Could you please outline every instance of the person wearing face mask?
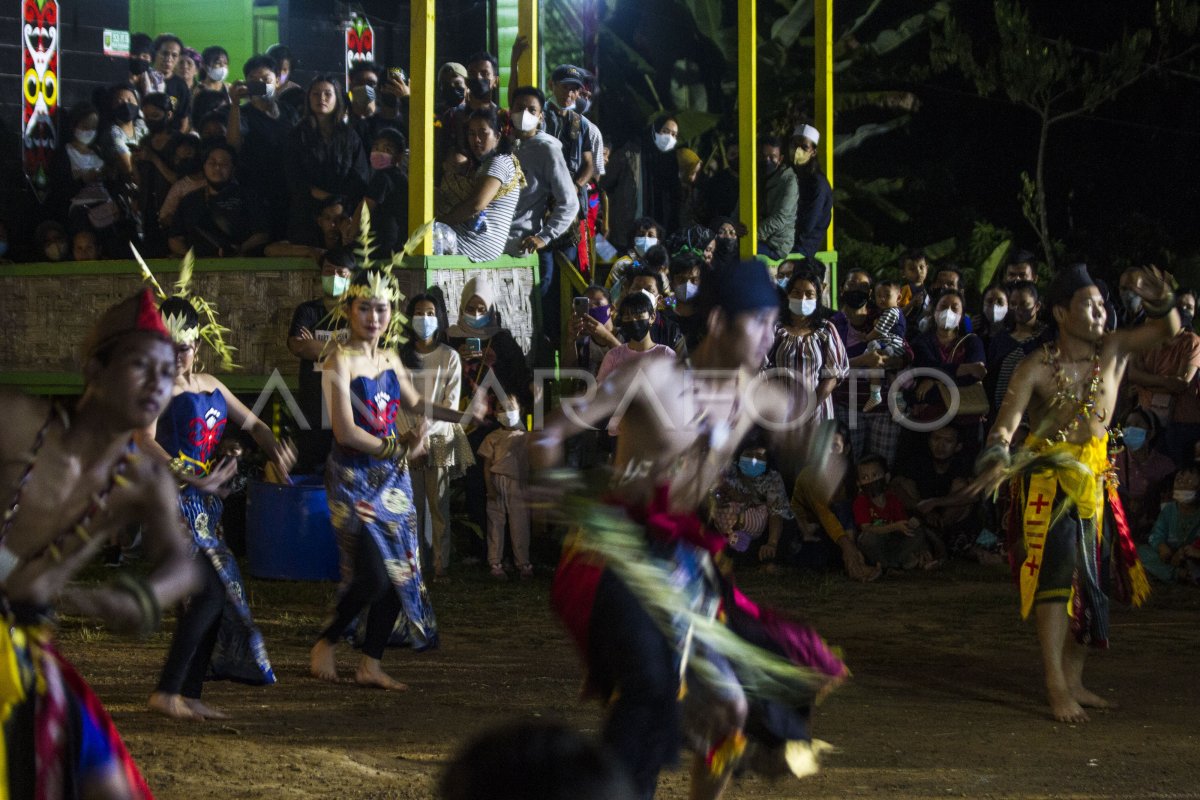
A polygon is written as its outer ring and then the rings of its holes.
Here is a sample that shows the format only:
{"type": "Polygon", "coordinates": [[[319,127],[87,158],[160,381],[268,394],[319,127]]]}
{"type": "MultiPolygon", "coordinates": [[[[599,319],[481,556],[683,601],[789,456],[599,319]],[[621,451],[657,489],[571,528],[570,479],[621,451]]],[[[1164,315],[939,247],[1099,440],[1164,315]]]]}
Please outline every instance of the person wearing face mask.
{"type": "Polygon", "coordinates": [[[1130,328],[1138,326],[1145,321],[1146,315],[1142,299],[1133,288],[1140,268],[1130,267],[1123,271],[1119,279],[1118,328],[1130,328]]]}
{"type": "Polygon", "coordinates": [[[696,301],[700,291],[705,266],[701,257],[686,253],[670,261],[668,273],[668,283],[672,288],[673,302],[666,303],[662,313],[664,317],[675,323],[683,337],[689,350],[697,346],[703,335],[703,321],[696,312],[696,301]]]}
{"type": "Polygon", "coordinates": [[[439,116],[464,102],[466,95],[466,82],[468,75],[465,65],[455,62],[445,62],[439,69],[437,77],[438,96],[435,106],[435,111],[439,116]]]}
{"type": "Polygon", "coordinates": [[[663,227],[650,217],[644,217],[634,220],[634,227],[632,244],[627,251],[614,261],[605,280],[605,285],[611,292],[615,303],[619,300],[622,292],[621,285],[630,271],[642,268],[646,251],[665,240],[663,227]]]}
{"type": "MultiPolygon", "coordinates": [[[[942,291],[933,309],[934,327],[916,337],[912,344],[915,367],[934,369],[943,374],[944,379],[920,378],[910,397],[916,405],[910,416],[922,421],[930,421],[942,417],[948,405],[949,391],[945,381],[962,388],[980,383],[986,376],[986,357],[982,341],[977,335],[966,330],[964,322],[964,302],[961,294],[951,288],[942,291]]],[[[961,434],[968,457],[972,457],[981,422],[980,417],[960,413],[953,423],[962,428],[961,434]]],[[[920,445],[908,431],[902,437],[902,445],[906,437],[913,440],[913,447],[920,445]]]]}
{"type": "Polygon", "coordinates": [[[644,132],[613,152],[600,186],[609,197],[610,240],[620,249],[632,245],[635,232],[635,220],[646,217],[666,222],[678,218],[681,199],[681,189],[675,150],[680,133],[678,121],[669,113],[658,117],[644,132]]]}
{"type": "Polygon", "coordinates": [[[239,154],[239,180],[265,201],[272,241],[279,241],[288,238],[288,223],[289,195],[287,181],[279,179],[286,174],[286,156],[292,123],[277,101],[278,64],[269,56],[255,55],[243,64],[243,80],[235,82],[229,89],[230,100],[227,141],[239,154]]]}
{"type": "Polygon", "coordinates": [[[435,139],[435,163],[439,168],[435,177],[440,184],[447,163],[456,171],[469,170],[470,165],[479,163],[472,152],[468,139],[468,118],[473,111],[490,109],[496,114],[502,130],[508,127],[508,111],[497,104],[497,96],[499,70],[497,57],[482,51],[472,55],[466,63],[466,75],[464,79],[465,98],[459,103],[442,114],[435,139]]]}
{"type": "Polygon", "coordinates": [[[941,564],[930,546],[937,540],[921,524],[919,519],[907,512],[900,497],[888,488],[889,480],[886,461],[879,455],[870,454],[860,459],[856,466],[857,480],[859,491],[853,505],[855,524],[858,529],[858,544],[867,561],[894,570],[933,569],[941,564]]]}
{"type": "MultiPolygon", "coordinates": [[[[577,192],[582,193],[595,172],[595,157],[589,132],[591,123],[575,110],[577,100],[584,94],[586,82],[592,77],[588,72],[574,65],[564,64],[553,69],[550,82],[553,98],[547,101],[544,116],[544,128],[547,133],[559,140],[563,148],[563,155],[576,187],[577,192]]],[[[581,194],[580,203],[581,208],[587,200],[581,194]]]]}
{"type": "Polygon", "coordinates": [[[392,128],[382,128],[370,144],[371,177],[364,197],[355,216],[354,227],[358,229],[363,209],[369,212],[372,232],[374,236],[374,259],[390,259],[393,253],[402,248],[407,238],[408,202],[407,143],[402,133],[392,128]]]}
{"type": "Polygon", "coordinates": [[[1127,374],[1129,383],[1136,392],[1137,406],[1155,414],[1165,429],[1164,449],[1176,464],[1190,460],[1195,442],[1200,439],[1200,399],[1197,394],[1197,375],[1200,368],[1200,338],[1192,328],[1196,303],[1195,291],[1181,288],[1175,295],[1181,326],[1178,333],[1155,349],[1137,354],[1130,363],[1127,374]]]}
{"type": "MultiPolygon", "coordinates": [[[[657,315],[654,304],[648,295],[642,292],[632,292],[620,302],[617,315],[617,330],[625,343],[610,350],[604,357],[596,376],[599,383],[603,383],[610,374],[627,363],[645,359],[668,358],[674,359],[677,355],[671,347],[656,343],[651,336],[651,330],[657,315]]],[[[613,421],[609,428],[610,435],[617,435],[617,422],[613,421]]]]}
{"type": "Polygon", "coordinates": [[[105,105],[101,108],[99,150],[107,162],[113,165],[119,177],[132,182],[135,175],[132,153],[149,131],[141,116],[137,93],[127,85],[118,85],[110,88],[106,96],[105,105]]]}
{"type": "MultiPolygon", "coordinates": [[[[638,293],[644,294],[650,301],[656,312],[650,327],[650,335],[653,342],[671,347],[678,357],[686,358],[688,353],[687,342],[675,321],[664,313],[668,305],[666,281],[666,275],[654,268],[650,266],[628,274],[629,290],[622,295],[618,305],[623,304],[624,300],[638,293]]],[[[663,251],[663,247],[659,246],[650,251],[663,251]]]]}
{"type": "Polygon", "coordinates": [[[171,187],[158,213],[159,225],[164,231],[169,229],[183,197],[206,186],[200,154],[200,146],[194,137],[186,136],[178,139],[170,156],[173,169],[178,178],[171,187]]]}
{"type": "Polygon", "coordinates": [[[167,237],[152,210],[161,208],[172,186],[178,179],[171,157],[177,143],[183,135],[172,129],[171,99],[164,93],[147,94],[142,101],[142,112],[149,134],[141,140],[140,146],[133,156],[138,188],[138,207],[152,211],[144,216],[142,241],[138,246],[147,257],[162,257],[168,254],[167,237]]]}
{"type": "Polygon", "coordinates": [[[805,263],[794,268],[786,289],[786,309],[781,310],[775,333],[775,339],[767,358],[765,370],[782,370],[778,381],[807,419],[815,423],[835,419],[832,391],[849,375],[848,355],[841,339],[830,320],[833,312],[821,305],[822,281],[813,265],[805,263]]]}
{"type": "Polygon", "coordinates": [[[278,92],[282,93],[291,89],[300,89],[304,88],[295,79],[295,71],[300,65],[294,57],[289,47],[280,42],[266,49],[265,56],[271,59],[277,66],[278,92]]]}
{"type": "MultiPolygon", "coordinates": [[[[473,402],[479,392],[487,392],[487,410],[483,420],[468,433],[468,440],[473,451],[477,451],[484,438],[497,426],[507,395],[515,396],[521,408],[532,408],[534,399],[531,373],[524,353],[510,331],[504,327],[500,311],[495,305],[498,293],[494,280],[486,272],[467,280],[461,293],[457,321],[447,329],[447,344],[458,351],[462,365],[462,401],[464,405],[473,402]]],[[[463,479],[468,516],[481,531],[487,529],[487,488],[482,466],[477,464],[467,469],[463,479]]]]}
{"type": "Polygon", "coordinates": [[[763,563],[767,572],[772,572],[781,553],[780,540],[785,521],[794,519],[782,475],[770,466],[766,448],[758,436],[752,436],[742,448],[736,461],[723,472],[719,484],[712,490],[713,509],[712,518],[715,529],[727,538],[726,550],[736,566],[757,562],[763,563]]]}
{"type": "Polygon", "coordinates": [[[759,253],[778,260],[791,252],[795,238],[799,192],[796,178],[791,166],[784,162],[783,145],[779,137],[769,135],[761,138],[760,147],[759,188],[758,186],[760,216],[757,237],[759,241],[759,253]]]}
{"type": "Polygon", "coordinates": [[[230,85],[226,80],[229,76],[229,54],[222,46],[214,45],[204,49],[201,55],[201,79],[196,88],[195,95],[202,91],[214,91],[228,93],[230,85]]]}
{"type": "Polygon", "coordinates": [[[789,152],[791,164],[797,179],[797,212],[792,252],[800,253],[812,258],[816,253],[825,249],[825,237],[832,218],[833,196],[831,185],[819,166],[817,152],[820,135],[815,127],[805,124],[795,126],[789,144],[789,152]]]}
{"type": "Polygon", "coordinates": [[[515,397],[509,395],[499,418],[500,425],[485,437],[478,450],[478,456],[482,460],[487,494],[487,561],[491,578],[504,580],[508,577],[503,563],[505,527],[507,523],[513,563],[522,579],[531,579],[534,574],[529,552],[530,532],[530,513],[525,497],[529,480],[529,467],[527,455],[528,434],[520,407],[515,397]]]}
{"type": "Polygon", "coordinates": [[[181,256],[193,249],[198,257],[231,257],[241,255],[260,255],[263,247],[269,240],[268,225],[259,199],[234,180],[236,157],[234,150],[227,144],[220,143],[209,146],[202,156],[202,168],[207,186],[183,198],[170,230],[169,245],[172,253],[181,256]]]}
{"type": "Polygon", "coordinates": [[[975,315],[972,320],[972,330],[978,334],[984,342],[986,350],[993,338],[1001,332],[1008,329],[1006,322],[1009,311],[1007,295],[1007,289],[1003,286],[998,284],[990,287],[985,291],[982,300],[983,314],[975,315]]]}
{"type": "MultiPolygon", "coordinates": [[[[452,543],[449,509],[449,482],[460,477],[475,461],[465,432],[460,424],[433,420],[428,427],[426,454],[409,461],[423,565],[431,566],[435,581],[445,579],[451,561],[452,543]]],[[[426,403],[456,409],[460,405],[462,372],[459,354],[447,344],[447,314],[440,294],[418,293],[409,300],[405,316],[409,317],[410,338],[400,349],[401,359],[412,373],[414,385],[426,403]]],[[[400,410],[397,427],[404,431],[420,427],[423,416],[418,412],[400,410]]]]}
{"type": "Polygon", "coordinates": [[[1171,500],[1163,505],[1147,542],[1138,547],[1139,556],[1148,574],[1165,583],[1178,581],[1200,586],[1200,502],[1197,497],[1200,486],[1200,468],[1195,464],[1187,464],[1179,469],[1174,476],[1171,500]]]}
{"type": "Polygon", "coordinates": [[[381,131],[387,128],[398,130],[407,129],[407,105],[402,111],[400,105],[401,98],[407,102],[408,87],[403,81],[387,72],[379,65],[370,61],[358,61],[351,66],[348,76],[349,108],[349,123],[362,140],[363,146],[369,150],[381,131]]]}
{"type": "Polygon", "coordinates": [[[607,353],[622,344],[614,332],[616,320],[609,292],[600,286],[592,285],[585,289],[584,296],[588,299],[589,307],[584,315],[573,314],[568,323],[568,339],[575,345],[563,351],[561,365],[566,369],[582,368],[596,376],[607,353]]]}
{"type": "Polygon", "coordinates": [[[1170,489],[1168,480],[1176,465],[1159,447],[1162,428],[1155,415],[1136,407],[1127,414],[1121,427],[1121,440],[1124,446],[1114,459],[1119,483],[1118,491],[1131,533],[1138,540],[1144,540],[1151,528],[1159,511],[1160,500],[1170,489]]]}
{"type": "Polygon", "coordinates": [[[67,114],[62,143],[51,166],[52,174],[51,184],[55,195],[55,207],[67,206],[67,219],[73,229],[92,225],[91,216],[102,213],[104,208],[116,208],[104,183],[108,170],[96,142],[99,116],[95,107],[88,103],[77,103],[67,114]]]}
{"type": "Polygon", "coordinates": [[[37,261],[57,262],[65,261],[70,257],[71,247],[66,228],[60,223],[55,220],[46,220],[37,226],[34,233],[34,240],[37,246],[37,261]]]}
{"type": "Polygon", "coordinates": [[[995,333],[987,345],[987,375],[985,379],[985,388],[992,410],[998,410],[1006,395],[1011,377],[1021,360],[1051,339],[1051,333],[1041,320],[1041,300],[1036,284],[1025,281],[1018,281],[1008,285],[1006,296],[1008,306],[1003,321],[1003,328],[995,333]]]}
{"type": "Polygon", "coordinates": [[[287,340],[288,350],[300,360],[297,401],[304,418],[304,424],[297,420],[296,440],[298,453],[294,473],[307,475],[319,472],[323,467],[333,441],[331,432],[324,422],[328,415],[323,408],[321,376],[318,366],[328,352],[327,346],[330,340],[344,338],[345,319],[331,315],[349,285],[352,273],[356,268],[355,258],[350,248],[327,251],[318,262],[322,292],[320,297],[300,304],[294,309],[287,340]]]}

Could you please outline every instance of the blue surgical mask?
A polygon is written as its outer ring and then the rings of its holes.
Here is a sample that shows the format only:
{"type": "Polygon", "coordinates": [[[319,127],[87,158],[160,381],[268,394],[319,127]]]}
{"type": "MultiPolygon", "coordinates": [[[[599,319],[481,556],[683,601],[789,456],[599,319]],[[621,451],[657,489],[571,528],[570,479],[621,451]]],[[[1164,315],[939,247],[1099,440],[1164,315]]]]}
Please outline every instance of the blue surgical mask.
{"type": "Polygon", "coordinates": [[[787,285],[790,278],[784,277],[780,278],[776,281],[780,288],[787,289],[787,285]]]}
{"type": "Polygon", "coordinates": [[[487,327],[491,320],[493,313],[489,311],[479,315],[463,314],[462,318],[469,327],[476,328],[482,328],[487,327]]]}
{"type": "Polygon", "coordinates": [[[799,299],[793,298],[789,300],[789,309],[792,314],[802,317],[807,317],[811,315],[815,312],[817,304],[816,300],[811,298],[799,299]]]}
{"type": "Polygon", "coordinates": [[[0,239],[0,257],[6,256],[8,249],[8,242],[0,239]]]}
{"type": "Polygon", "coordinates": [[[635,237],[634,242],[634,247],[638,254],[644,256],[648,249],[658,244],[658,241],[656,237],[635,237]]]}
{"type": "Polygon", "coordinates": [[[431,338],[438,329],[438,320],[436,316],[416,316],[412,318],[412,325],[415,333],[422,341],[431,338]]]}
{"type": "Polygon", "coordinates": [[[740,457],[738,463],[738,467],[740,471],[744,476],[752,478],[761,476],[765,473],[767,466],[765,461],[756,458],[744,457],[740,457]]]}
{"type": "Polygon", "coordinates": [[[350,281],[349,277],[343,277],[335,275],[322,276],[322,285],[324,293],[331,297],[341,297],[348,288],[350,281]]]}
{"type": "Polygon", "coordinates": [[[1131,450],[1137,450],[1144,446],[1147,439],[1148,430],[1144,428],[1133,426],[1135,427],[1126,427],[1123,432],[1125,446],[1131,450]]]}

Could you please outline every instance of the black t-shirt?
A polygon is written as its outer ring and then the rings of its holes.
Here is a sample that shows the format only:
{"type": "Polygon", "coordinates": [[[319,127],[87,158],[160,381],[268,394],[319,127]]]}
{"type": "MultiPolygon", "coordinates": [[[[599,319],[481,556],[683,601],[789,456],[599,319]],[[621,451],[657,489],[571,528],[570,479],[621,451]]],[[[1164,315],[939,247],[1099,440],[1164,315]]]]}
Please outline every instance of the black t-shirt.
{"type": "Polygon", "coordinates": [[[190,117],[191,111],[192,93],[190,88],[183,79],[174,74],[166,78],[164,86],[164,92],[170,99],[173,112],[171,127],[177,130],[181,129],[184,119],[190,117]]]}
{"type": "Polygon", "coordinates": [[[376,203],[376,208],[371,213],[372,230],[375,236],[375,251],[378,257],[387,257],[402,246],[405,240],[408,223],[408,182],[406,174],[398,167],[394,166],[389,169],[374,171],[367,189],[366,198],[376,203]]]}
{"type": "MultiPolygon", "coordinates": [[[[317,341],[324,343],[328,341],[345,327],[345,320],[331,321],[330,314],[321,298],[300,304],[295,309],[288,335],[292,337],[299,336],[301,327],[309,330],[317,341]]],[[[299,405],[312,429],[317,429],[321,423],[322,394],[320,373],[316,371],[314,361],[301,359],[299,373],[299,405]]]]}
{"type": "Polygon", "coordinates": [[[182,199],[169,232],[172,237],[183,236],[199,257],[215,257],[221,249],[228,255],[254,234],[269,232],[263,213],[263,203],[251,192],[238,184],[231,184],[216,195],[210,195],[207,188],[190,193],[182,199]]]}
{"type": "Polygon", "coordinates": [[[919,500],[944,497],[950,494],[953,480],[960,477],[969,479],[974,474],[970,463],[961,456],[951,457],[947,469],[941,473],[937,471],[932,454],[928,451],[928,442],[922,441],[921,446],[910,451],[908,455],[898,458],[895,473],[897,475],[909,478],[915,483],[919,500]]]}

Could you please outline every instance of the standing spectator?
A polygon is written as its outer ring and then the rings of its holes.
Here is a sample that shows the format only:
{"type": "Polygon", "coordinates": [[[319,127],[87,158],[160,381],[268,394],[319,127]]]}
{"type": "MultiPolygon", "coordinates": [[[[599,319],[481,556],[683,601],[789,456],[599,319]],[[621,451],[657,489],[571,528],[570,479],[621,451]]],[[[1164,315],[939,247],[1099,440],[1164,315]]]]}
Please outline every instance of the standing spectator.
{"type": "Polygon", "coordinates": [[[1117,321],[1118,327],[1125,328],[1137,327],[1145,321],[1146,313],[1142,303],[1142,298],[1134,291],[1134,287],[1142,270],[1138,267],[1131,267],[1123,271],[1119,279],[1119,316],[1117,321]]]}
{"type": "Polygon", "coordinates": [[[132,153],[149,131],[140,115],[138,96],[129,86],[119,85],[111,88],[107,94],[105,107],[101,109],[99,149],[106,162],[114,164],[119,178],[132,182],[135,176],[132,153]]]}
{"type": "MultiPolygon", "coordinates": [[[[1171,425],[1168,432],[1168,452],[1172,454],[1178,465],[1191,460],[1195,445],[1200,439],[1200,380],[1194,377],[1185,390],[1176,396],[1171,425]]],[[[1180,314],[1182,330],[1193,333],[1197,296],[1196,289],[1180,289],[1177,293],[1177,305],[1180,314]]]]}
{"type": "Polygon", "coordinates": [[[468,135],[472,154],[479,164],[468,195],[446,213],[438,216],[440,221],[455,228],[460,253],[475,262],[492,261],[502,255],[524,184],[524,178],[520,166],[511,153],[511,143],[502,137],[497,115],[491,108],[471,112],[468,124],[468,135]]]}
{"type": "Polygon", "coordinates": [[[1046,327],[1040,320],[1041,307],[1039,294],[1035,284],[1028,281],[1019,281],[1009,284],[1008,296],[1009,308],[1006,318],[1006,328],[994,335],[987,349],[987,376],[984,383],[992,410],[998,410],[1006,395],[1011,377],[1020,362],[1049,339],[1046,327]]]}
{"type": "Polygon", "coordinates": [[[610,350],[604,357],[597,374],[597,380],[602,383],[611,373],[629,362],[647,358],[665,357],[674,358],[676,353],[671,347],[655,342],[650,334],[657,314],[652,301],[645,293],[633,292],[621,302],[618,312],[618,330],[625,343],[610,350]]]}
{"type": "Polygon", "coordinates": [[[287,174],[286,162],[290,125],[278,102],[277,77],[278,64],[267,56],[256,55],[247,60],[243,67],[244,80],[236,82],[230,89],[231,104],[228,119],[228,142],[239,152],[241,167],[239,179],[265,201],[272,241],[278,241],[288,237],[288,184],[280,178],[287,174]]]}
{"type": "Polygon", "coordinates": [[[445,112],[441,118],[440,132],[435,141],[436,148],[435,161],[440,169],[462,174],[468,171],[473,160],[471,148],[468,142],[468,119],[474,111],[492,110],[506,128],[508,115],[496,103],[499,69],[496,57],[487,52],[478,52],[470,57],[466,65],[465,98],[461,103],[445,112]]]}
{"type": "Polygon", "coordinates": [[[633,139],[614,153],[600,186],[608,193],[609,203],[611,242],[620,249],[632,247],[635,234],[634,220],[647,217],[663,221],[677,218],[680,198],[677,161],[674,151],[679,135],[679,125],[674,116],[667,114],[658,117],[645,133],[633,139]]]}
{"type": "Polygon", "coordinates": [[[983,341],[986,350],[994,338],[1001,333],[1008,330],[1007,319],[1009,312],[1008,290],[1002,285],[998,283],[988,288],[984,293],[982,299],[983,313],[972,318],[972,330],[978,334],[983,341]]]}
{"type": "Polygon", "coordinates": [[[628,291],[623,293],[617,306],[623,307],[625,300],[637,293],[641,293],[648,297],[657,314],[651,319],[650,336],[655,343],[672,348],[678,356],[686,357],[687,351],[686,341],[674,320],[661,313],[665,306],[664,295],[666,288],[664,276],[656,270],[649,268],[627,274],[630,285],[628,291]]]}
{"type": "Polygon", "coordinates": [[[293,70],[297,65],[289,47],[281,43],[274,45],[267,49],[265,56],[273,61],[277,66],[278,89],[280,93],[293,89],[302,89],[301,85],[293,80],[293,70]]]}
{"type": "Polygon", "coordinates": [[[466,96],[466,87],[467,71],[465,66],[456,62],[446,62],[439,69],[437,77],[438,100],[435,109],[439,116],[463,103],[466,96]]]}
{"type": "Polygon", "coordinates": [[[53,205],[59,217],[65,211],[67,220],[72,227],[88,226],[94,209],[98,215],[104,213],[103,208],[114,208],[112,198],[104,183],[108,173],[107,165],[97,146],[97,131],[100,123],[97,110],[90,103],[82,102],[72,107],[66,115],[61,144],[53,162],[51,186],[55,199],[53,205]]]}
{"type": "Polygon", "coordinates": [[[761,141],[760,149],[762,158],[760,169],[759,203],[761,216],[758,227],[759,253],[774,259],[780,259],[792,251],[795,235],[798,198],[798,186],[796,177],[791,168],[783,163],[782,142],[776,136],[764,136],[761,141]]]}
{"type": "Polygon", "coordinates": [[[181,136],[176,142],[170,158],[173,170],[178,178],[171,187],[158,212],[158,220],[160,228],[165,231],[170,229],[179,204],[183,197],[205,186],[206,182],[203,171],[203,163],[200,156],[200,145],[193,136],[181,136]]]}
{"type": "Polygon", "coordinates": [[[200,75],[202,67],[201,53],[190,47],[184,47],[182,51],[181,56],[176,65],[174,74],[182,80],[190,92],[194,95],[198,89],[200,75]]]}
{"type": "Polygon", "coordinates": [[[504,581],[507,577],[503,562],[505,528],[507,524],[514,563],[522,579],[532,578],[534,573],[529,554],[530,526],[530,513],[525,498],[529,476],[529,465],[527,455],[528,435],[517,398],[511,395],[506,398],[499,420],[501,424],[487,435],[479,447],[478,454],[483,463],[487,497],[487,547],[490,576],[504,581]]]}
{"type": "Polygon", "coordinates": [[[66,229],[62,224],[55,220],[46,220],[38,225],[34,233],[34,238],[36,246],[35,260],[50,262],[61,262],[70,259],[71,246],[66,229]]]}
{"type": "Polygon", "coordinates": [[[332,313],[348,287],[356,262],[350,249],[340,249],[325,253],[319,262],[322,292],[321,297],[302,303],[294,310],[287,340],[288,350],[300,360],[298,388],[298,404],[305,421],[296,433],[297,457],[294,472],[298,474],[310,474],[322,472],[334,439],[326,421],[328,414],[324,409],[319,365],[328,353],[327,346],[332,338],[344,339],[345,319],[334,319],[332,313]]]}
{"type": "Polygon", "coordinates": [[[12,264],[9,239],[8,226],[4,222],[0,221],[0,265],[12,264]]]}
{"type": "Polygon", "coordinates": [[[407,84],[398,78],[387,74],[374,62],[364,61],[355,63],[348,74],[350,103],[349,112],[349,123],[359,135],[365,148],[370,148],[382,130],[387,129],[399,130],[407,128],[407,112],[401,113],[399,100],[408,98],[409,90],[407,84]]]}
{"type": "Polygon", "coordinates": [[[775,341],[767,358],[767,368],[787,371],[782,382],[798,413],[789,418],[803,415],[803,419],[818,422],[834,419],[835,414],[831,395],[834,389],[850,373],[847,354],[840,337],[830,321],[833,312],[820,304],[822,282],[812,265],[806,264],[795,268],[787,286],[787,308],[781,312],[776,328],[775,341]]]}
{"type": "Polygon", "coordinates": [[[235,152],[228,144],[215,144],[208,149],[203,157],[203,171],[208,186],[187,196],[182,200],[170,233],[169,245],[172,253],[181,257],[190,249],[194,249],[198,257],[261,256],[262,247],[269,241],[267,224],[263,214],[261,201],[234,180],[235,152]]]}
{"type": "Polygon", "coordinates": [[[128,84],[135,92],[138,98],[151,92],[151,76],[155,74],[153,69],[154,53],[154,42],[147,34],[138,32],[131,34],[130,40],[129,77],[128,84]]]}
{"type": "Polygon", "coordinates": [[[229,56],[227,51],[218,44],[205,48],[201,55],[202,67],[201,80],[196,89],[197,94],[202,91],[212,91],[225,93],[227,97],[230,85],[227,81],[229,74],[229,56]]]}
{"type": "Polygon", "coordinates": [[[1032,252],[1022,249],[1012,253],[1006,261],[1003,278],[1003,284],[1006,289],[1018,282],[1026,281],[1036,283],[1037,278],[1035,262],[1036,258],[1032,252]]]}
{"type": "Polygon", "coordinates": [[[370,160],[372,172],[363,203],[370,213],[371,227],[374,238],[374,258],[386,260],[403,247],[407,239],[408,223],[408,178],[405,160],[407,145],[404,135],[394,128],[382,128],[371,143],[370,160]]]}
{"type": "MultiPolygon", "coordinates": [[[[435,580],[445,578],[451,559],[451,532],[449,510],[449,482],[461,476],[474,462],[466,435],[460,424],[433,420],[428,427],[426,453],[410,462],[419,537],[426,563],[432,563],[435,580]]],[[[406,311],[412,336],[401,350],[402,361],[412,372],[414,384],[426,404],[455,408],[460,406],[462,373],[459,354],[446,343],[448,323],[445,307],[439,294],[419,293],[410,300],[406,311]]],[[[424,418],[424,409],[415,412],[401,411],[405,430],[419,428],[424,418]]]]}
{"type": "Polygon", "coordinates": [[[168,253],[166,230],[160,227],[155,210],[162,207],[171,188],[180,176],[173,170],[172,155],[176,145],[182,135],[171,128],[172,114],[170,98],[166,94],[154,93],[145,96],[142,101],[142,112],[149,134],[141,140],[139,149],[133,155],[138,187],[138,207],[143,210],[143,252],[150,257],[165,257],[168,253]]]}
{"type": "Polygon", "coordinates": [[[662,225],[647,216],[634,220],[634,238],[627,252],[615,260],[606,279],[605,286],[611,291],[614,302],[619,302],[622,292],[622,285],[629,271],[645,268],[644,258],[647,252],[661,242],[666,242],[666,232],[662,225]]]}
{"type": "Polygon", "coordinates": [[[797,178],[798,192],[797,212],[792,252],[800,253],[809,258],[814,258],[816,253],[825,249],[825,237],[832,218],[833,198],[832,189],[827,178],[819,168],[817,150],[820,134],[812,125],[802,124],[794,129],[790,143],[793,167],[797,178]]]}
{"type": "Polygon", "coordinates": [[[343,197],[350,208],[356,208],[365,191],[369,177],[369,165],[361,139],[343,119],[344,113],[341,90],[333,77],[320,75],[309,83],[304,117],[288,136],[287,160],[285,169],[291,194],[289,237],[295,241],[310,218],[317,203],[335,195],[343,197]]]}
{"type": "Polygon", "coordinates": [[[1195,306],[1195,296],[1190,291],[1180,290],[1177,294],[1177,302],[1181,307],[1181,328],[1176,335],[1153,350],[1142,352],[1133,357],[1127,372],[1128,382],[1136,392],[1136,402],[1139,407],[1156,415],[1160,426],[1166,433],[1166,452],[1176,464],[1186,463],[1193,450],[1199,428],[1195,424],[1197,406],[1196,393],[1196,378],[1200,363],[1200,337],[1193,332],[1191,324],[1195,306]],[[1175,413],[1177,407],[1186,404],[1185,416],[1191,420],[1176,426],[1175,413]]]}
{"type": "Polygon", "coordinates": [[[161,78],[151,75],[151,92],[164,92],[170,99],[172,128],[182,133],[190,131],[190,116],[192,93],[192,87],[174,72],[183,55],[183,41],[173,34],[166,33],[157,37],[154,42],[155,50],[154,70],[161,78]]]}
{"type": "Polygon", "coordinates": [[[1165,482],[1176,467],[1157,446],[1161,427],[1155,415],[1141,408],[1135,407],[1126,415],[1122,429],[1123,449],[1114,457],[1119,483],[1118,491],[1134,539],[1143,540],[1155,519],[1165,488],[1165,482]]]}

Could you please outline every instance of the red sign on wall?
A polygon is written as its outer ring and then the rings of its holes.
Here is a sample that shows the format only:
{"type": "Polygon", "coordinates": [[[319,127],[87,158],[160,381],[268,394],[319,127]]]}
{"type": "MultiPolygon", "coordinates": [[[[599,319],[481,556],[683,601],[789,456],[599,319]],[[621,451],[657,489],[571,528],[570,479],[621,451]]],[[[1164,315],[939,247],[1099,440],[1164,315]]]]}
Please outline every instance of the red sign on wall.
{"type": "Polygon", "coordinates": [[[49,168],[57,143],[56,121],[59,102],[58,22],[59,8],[57,0],[23,0],[22,71],[22,139],[24,171],[39,201],[44,203],[49,187],[49,168]]]}
{"type": "Polygon", "coordinates": [[[347,24],[345,31],[346,55],[345,65],[347,86],[349,72],[352,65],[357,62],[374,60],[374,34],[373,29],[365,17],[355,14],[347,24]]]}

